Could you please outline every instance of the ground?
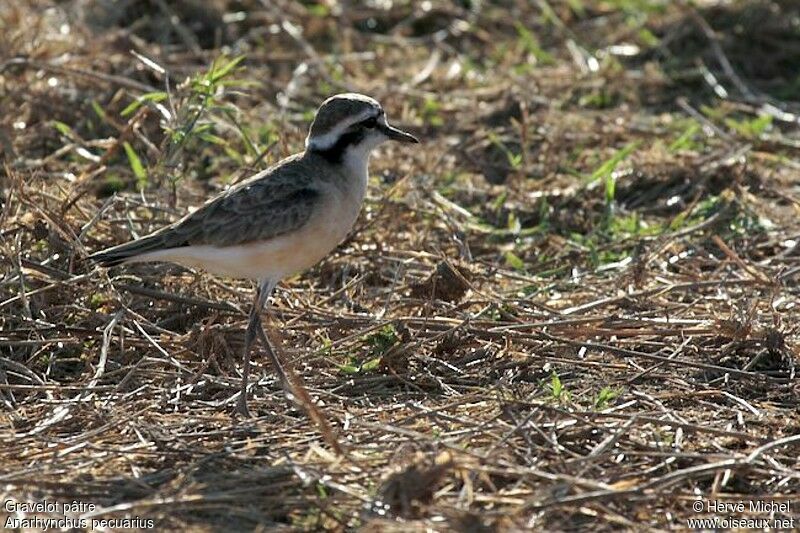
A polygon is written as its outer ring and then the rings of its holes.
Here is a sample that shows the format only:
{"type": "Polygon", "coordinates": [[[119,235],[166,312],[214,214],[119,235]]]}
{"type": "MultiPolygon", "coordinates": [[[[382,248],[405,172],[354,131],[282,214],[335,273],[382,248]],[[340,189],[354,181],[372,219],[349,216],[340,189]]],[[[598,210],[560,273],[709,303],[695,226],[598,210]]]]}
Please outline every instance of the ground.
{"type": "Polygon", "coordinates": [[[697,517],[724,520],[705,529],[738,526],[732,520],[765,519],[778,530],[800,520],[800,384],[797,380],[800,256],[799,6],[785,1],[540,0],[527,2],[347,2],[31,0],[0,3],[0,480],[3,521],[60,516],[57,511],[17,508],[19,503],[76,502],[72,518],[122,520],[108,525],[188,530],[289,529],[470,531],[685,528],[697,517]],[[250,420],[234,415],[244,328],[254,285],[162,263],[99,269],[86,260],[90,253],[158,229],[244,177],[302,148],[308,124],[323,98],[348,90],[380,99],[392,121],[420,137],[421,145],[386,146],[373,157],[367,203],[351,237],[317,267],[281,284],[266,322],[277,352],[317,408],[287,398],[262,349],[257,352],[250,420]]]}

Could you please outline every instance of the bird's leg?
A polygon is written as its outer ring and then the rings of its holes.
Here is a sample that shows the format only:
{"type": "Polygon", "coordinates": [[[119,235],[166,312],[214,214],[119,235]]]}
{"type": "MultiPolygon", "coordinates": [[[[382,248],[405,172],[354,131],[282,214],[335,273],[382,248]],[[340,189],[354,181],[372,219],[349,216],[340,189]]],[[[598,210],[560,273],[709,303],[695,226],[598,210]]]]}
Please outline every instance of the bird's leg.
{"type": "Polygon", "coordinates": [[[236,409],[238,413],[245,417],[251,417],[247,404],[247,392],[250,363],[250,353],[252,344],[258,332],[261,328],[260,314],[274,288],[276,283],[270,280],[261,280],[257,288],[249,316],[248,324],[245,335],[241,390],[236,409]]]}
{"type": "MultiPolygon", "coordinates": [[[[241,391],[237,403],[236,411],[244,417],[248,418],[251,416],[247,406],[247,392],[250,362],[250,356],[251,346],[255,338],[258,326],[259,309],[254,300],[250,311],[248,324],[245,335],[242,375],[241,382],[241,391]]],[[[258,293],[255,298],[258,299],[258,293]]]]}
{"type": "Polygon", "coordinates": [[[279,357],[275,353],[273,346],[263,327],[259,320],[259,326],[256,332],[264,347],[282,386],[287,394],[290,394],[291,387],[291,383],[283,366],[279,357]]]}

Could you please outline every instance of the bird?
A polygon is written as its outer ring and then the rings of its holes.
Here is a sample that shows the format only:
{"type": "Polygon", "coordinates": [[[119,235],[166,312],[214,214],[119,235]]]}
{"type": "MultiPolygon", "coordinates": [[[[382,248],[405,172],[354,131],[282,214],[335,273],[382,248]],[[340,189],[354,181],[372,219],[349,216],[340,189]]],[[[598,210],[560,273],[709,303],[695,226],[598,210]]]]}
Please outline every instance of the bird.
{"type": "Polygon", "coordinates": [[[141,238],[96,252],[88,259],[105,268],[128,263],[162,261],[205,270],[215,275],[256,280],[256,288],[245,334],[241,385],[236,411],[245,417],[250,417],[247,401],[251,347],[257,335],[271,355],[268,338],[263,331],[260,316],[277,284],[286,277],[305,271],[319,262],[338,246],[351,231],[361,210],[368,183],[368,163],[373,150],[387,140],[419,144],[415,136],[389,124],[385,111],[377,100],[357,92],[332,95],[321,103],[311,123],[305,142],[305,150],[288,157],[229,188],[177,221],[141,238]]]}

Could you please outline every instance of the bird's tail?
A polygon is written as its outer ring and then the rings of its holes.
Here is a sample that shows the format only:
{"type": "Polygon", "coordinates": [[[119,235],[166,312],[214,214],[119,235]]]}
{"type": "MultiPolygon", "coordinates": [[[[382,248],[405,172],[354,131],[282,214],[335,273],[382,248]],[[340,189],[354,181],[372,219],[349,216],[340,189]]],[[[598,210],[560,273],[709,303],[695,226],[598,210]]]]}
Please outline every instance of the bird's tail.
{"type": "Polygon", "coordinates": [[[94,253],[88,258],[103,267],[111,267],[135,260],[143,254],[159,250],[164,248],[164,241],[161,235],[155,234],[113,247],[94,253]]]}

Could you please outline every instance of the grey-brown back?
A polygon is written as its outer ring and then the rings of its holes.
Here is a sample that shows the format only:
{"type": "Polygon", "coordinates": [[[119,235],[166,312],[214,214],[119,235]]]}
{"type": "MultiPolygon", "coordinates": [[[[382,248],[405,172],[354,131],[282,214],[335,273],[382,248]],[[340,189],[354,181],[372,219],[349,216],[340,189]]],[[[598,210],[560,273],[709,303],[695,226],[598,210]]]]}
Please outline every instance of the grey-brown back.
{"type": "Polygon", "coordinates": [[[321,157],[311,151],[292,156],[240,183],[209,201],[196,211],[146,237],[99,252],[89,257],[105,266],[113,266],[135,256],[154,251],[193,245],[232,246],[267,240],[297,230],[307,222],[317,205],[330,187],[340,185],[346,178],[340,167],[331,165],[321,157]]]}

